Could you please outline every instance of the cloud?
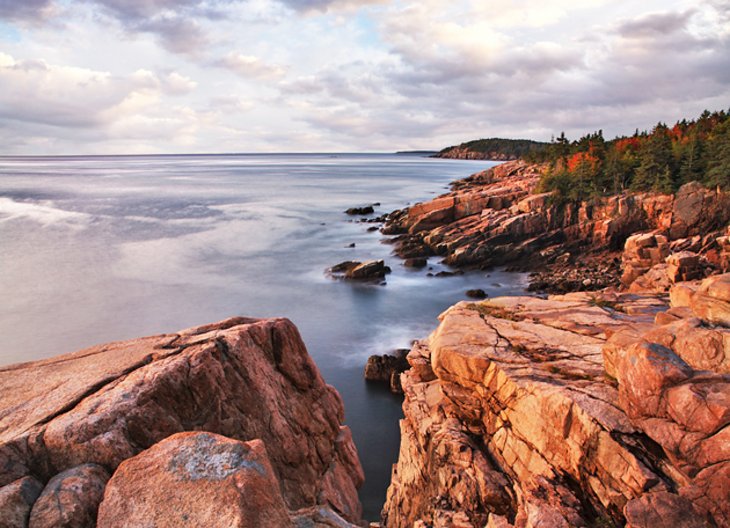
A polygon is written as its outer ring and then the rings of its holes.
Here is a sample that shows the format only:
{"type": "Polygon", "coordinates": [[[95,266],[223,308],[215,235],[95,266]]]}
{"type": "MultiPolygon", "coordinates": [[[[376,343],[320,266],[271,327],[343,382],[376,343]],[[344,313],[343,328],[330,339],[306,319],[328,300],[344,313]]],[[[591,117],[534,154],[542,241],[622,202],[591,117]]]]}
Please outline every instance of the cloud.
{"type": "Polygon", "coordinates": [[[252,109],[255,105],[252,101],[233,95],[213,96],[209,102],[208,107],[210,111],[224,113],[228,114],[232,112],[246,112],[252,109]]]}
{"type": "Polygon", "coordinates": [[[670,34],[685,29],[691,17],[695,14],[695,10],[688,10],[686,11],[677,13],[675,12],[653,13],[641,16],[635,19],[626,21],[620,24],[618,28],[618,33],[626,38],[653,38],[670,34]]]}
{"type": "Polygon", "coordinates": [[[195,20],[174,15],[161,15],[152,18],[126,22],[126,30],[154,34],[165,49],[173,53],[192,55],[200,55],[209,43],[209,39],[199,23],[195,20]]]}
{"type": "Polygon", "coordinates": [[[188,94],[195,90],[198,85],[197,82],[176,72],[171,72],[161,80],[162,85],[165,92],[170,95],[183,95],[188,94]]]}
{"type": "Polygon", "coordinates": [[[332,10],[354,10],[368,5],[386,2],[388,0],[278,0],[283,4],[292,9],[302,12],[324,12],[332,10]]]}
{"type": "Polygon", "coordinates": [[[285,73],[285,69],[279,66],[268,64],[256,57],[235,52],[231,52],[220,59],[213,61],[213,65],[227,69],[245,78],[268,79],[281,78],[285,73]]]}
{"type": "Polygon", "coordinates": [[[480,136],[532,137],[546,139],[564,129],[571,138],[600,127],[608,136],[650,126],[659,119],[668,121],[727,106],[730,95],[730,24],[728,0],[646,0],[639,6],[605,0],[538,2],[534,0],[362,0],[54,0],[28,0],[24,3],[0,0],[0,15],[26,21],[21,41],[6,40],[4,50],[17,58],[0,57],[0,141],[15,150],[90,144],[119,148],[135,146],[161,151],[188,147],[197,151],[303,149],[353,150],[439,147],[480,136]],[[32,25],[33,13],[25,5],[64,11],[63,24],[32,25]],[[116,38],[106,40],[110,25],[116,38]]]}
{"type": "Polygon", "coordinates": [[[198,124],[204,122],[205,117],[185,106],[160,104],[165,96],[180,96],[191,92],[196,86],[195,81],[174,71],[159,76],[148,70],[139,70],[127,76],[116,76],[108,72],[51,64],[42,60],[16,60],[9,55],[0,53],[0,125],[0,141],[20,149],[31,146],[42,150],[54,145],[75,145],[72,152],[88,152],[92,143],[99,142],[114,142],[121,138],[127,142],[136,140],[176,142],[182,144],[193,143],[198,124]]]}
{"type": "Polygon", "coordinates": [[[462,2],[444,10],[430,0],[418,4],[396,5],[378,14],[379,35],[392,54],[387,61],[332,66],[285,83],[281,100],[307,124],[325,135],[353,138],[388,149],[452,144],[475,137],[497,135],[546,139],[563,129],[574,137],[602,127],[607,135],[633,132],[634,127],[645,128],[660,119],[670,121],[699,114],[705,106],[711,109],[724,108],[730,95],[730,40],[718,30],[711,11],[696,9],[670,10],[641,13],[630,19],[611,18],[596,11],[571,9],[568,2],[555,2],[560,9],[546,12],[546,18],[517,26],[520,1],[512,13],[487,14],[501,2],[479,3],[462,2]],[[592,22],[584,25],[574,23],[583,17],[592,22]]]}
{"type": "Polygon", "coordinates": [[[27,22],[40,22],[52,16],[54,12],[53,0],[0,0],[0,20],[18,21],[27,22]]]}
{"type": "MultiPolygon", "coordinates": [[[[115,82],[109,73],[77,68],[51,65],[41,60],[26,60],[16,61],[8,55],[0,54],[0,85],[4,86],[0,93],[0,118],[24,121],[62,127],[84,127],[97,125],[105,121],[104,112],[119,104],[134,90],[138,80],[122,83],[115,82]]],[[[142,79],[141,86],[145,87],[147,81],[142,79]]]]}
{"type": "Polygon", "coordinates": [[[0,19],[38,24],[69,15],[77,7],[86,3],[94,12],[94,16],[116,21],[129,34],[147,33],[155,36],[164,48],[173,53],[192,55],[198,55],[209,43],[208,37],[200,21],[218,19],[223,15],[225,8],[240,0],[78,0],[78,4],[65,4],[57,0],[0,0],[0,19]]]}

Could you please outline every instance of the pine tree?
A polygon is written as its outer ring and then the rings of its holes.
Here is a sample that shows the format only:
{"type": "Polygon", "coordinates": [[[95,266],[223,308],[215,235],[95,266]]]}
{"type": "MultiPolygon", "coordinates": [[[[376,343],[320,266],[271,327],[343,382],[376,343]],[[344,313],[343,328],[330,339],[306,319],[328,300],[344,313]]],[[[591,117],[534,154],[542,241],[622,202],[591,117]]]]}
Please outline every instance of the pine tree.
{"type": "Polygon", "coordinates": [[[706,176],[704,183],[708,185],[717,186],[724,188],[730,188],[730,118],[726,118],[724,122],[715,127],[710,136],[707,143],[707,167],[706,176]]]}
{"type": "Polygon", "coordinates": [[[653,190],[663,192],[671,192],[675,191],[674,176],[674,159],[672,149],[672,141],[667,126],[659,122],[642,146],[639,156],[639,164],[632,185],[632,189],[643,191],[653,190]]]}
{"type": "Polygon", "coordinates": [[[680,185],[691,181],[699,181],[703,179],[705,172],[704,142],[699,135],[699,131],[695,128],[689,135],[686,143],[679,148],[679,163],[678,182],[680,185]]]}

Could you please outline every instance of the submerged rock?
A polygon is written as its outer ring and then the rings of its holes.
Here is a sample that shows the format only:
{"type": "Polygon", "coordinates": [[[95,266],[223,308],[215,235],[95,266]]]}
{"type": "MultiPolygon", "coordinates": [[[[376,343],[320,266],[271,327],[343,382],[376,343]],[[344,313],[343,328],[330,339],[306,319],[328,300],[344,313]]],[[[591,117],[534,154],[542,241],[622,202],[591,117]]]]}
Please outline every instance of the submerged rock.
{"type": "Polygon", "coordinates": [[[374,213],[374,209],[372,205],[367,206],[357,207],[353,207],[346,210],[345,213],[349,215],[366,215],[374,213]]]}
{"type": "Polygon", "coordinates": [[[409,258],[404,260],[403,265],[410,268],[422,268],[427,266],[428,262],[427,258],[421,257],[417,257],[413,258],[409,258]]]}
{"type": "Polygon", "coordinates": [[[478,299],[484,299],[487,297],[487,293],[482,289],[471,289],[466,291],[466,296],[471,298],[478,299]]]}

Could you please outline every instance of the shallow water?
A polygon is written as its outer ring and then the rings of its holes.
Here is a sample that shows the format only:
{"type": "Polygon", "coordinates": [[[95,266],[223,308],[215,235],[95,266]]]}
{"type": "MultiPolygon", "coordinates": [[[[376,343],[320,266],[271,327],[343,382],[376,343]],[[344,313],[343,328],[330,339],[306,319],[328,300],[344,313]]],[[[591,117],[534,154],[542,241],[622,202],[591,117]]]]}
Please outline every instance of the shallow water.
{"type": "MultiPolygon", "coordinates": [[[[499,272],[467,274],[448,278],[426,277],[427,271],[402,268],[381,235],[343,213],[345,208],[380,202],[376,215],[443,193],[449,182],[492,165],[488,162],[431,159],[412,156],[354,155],[264,155],[0,158],[0,364],[34,360],[104,342],[173,331],[237,315],[288,317],[296,324],[326,380],[340,391],[367,477],[361,496],[367,518],[377,519],[398,447],[399,399],[382,388],[365,384],[361,375],[367,356],[408,346],[412,339],[426,336],[436,325],[436,316],[475,286],[493,295],[519,293],[525,285],[525,276],[499,272]],[[385,286],[343,283],[326,278],[324,269],[343,260],[363,260],[383,257],[393,270],[385,286]]],[[[435,258],[430,260],[435,272],[443,268],[435,258]]]]}

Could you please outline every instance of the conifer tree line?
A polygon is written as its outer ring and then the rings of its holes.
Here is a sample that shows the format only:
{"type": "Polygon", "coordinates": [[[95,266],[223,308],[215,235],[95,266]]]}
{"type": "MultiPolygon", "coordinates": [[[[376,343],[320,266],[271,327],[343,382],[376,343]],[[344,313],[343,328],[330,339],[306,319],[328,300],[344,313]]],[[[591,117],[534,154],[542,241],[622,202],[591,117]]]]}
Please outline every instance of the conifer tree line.
{"type": "Polygon", "coordinates": [[[671,128],[660,122],[651,131],[637,132],[632,136],[625,136],[606,141],[601,130],[586,135],[575,141],[569,141],[563,133],[542,150],[524,156],[528,161],[547,163],[549,168],[540,181],[539,192],[553,191],[555,199],[561,201],[577,201],[629,191],[650,191],[673,194],[681,185],[691,181],[698,181],[707,186],[730,189],[730,111],[710,112],[706,110],[695,120],[678,122],[671,128]]]}

